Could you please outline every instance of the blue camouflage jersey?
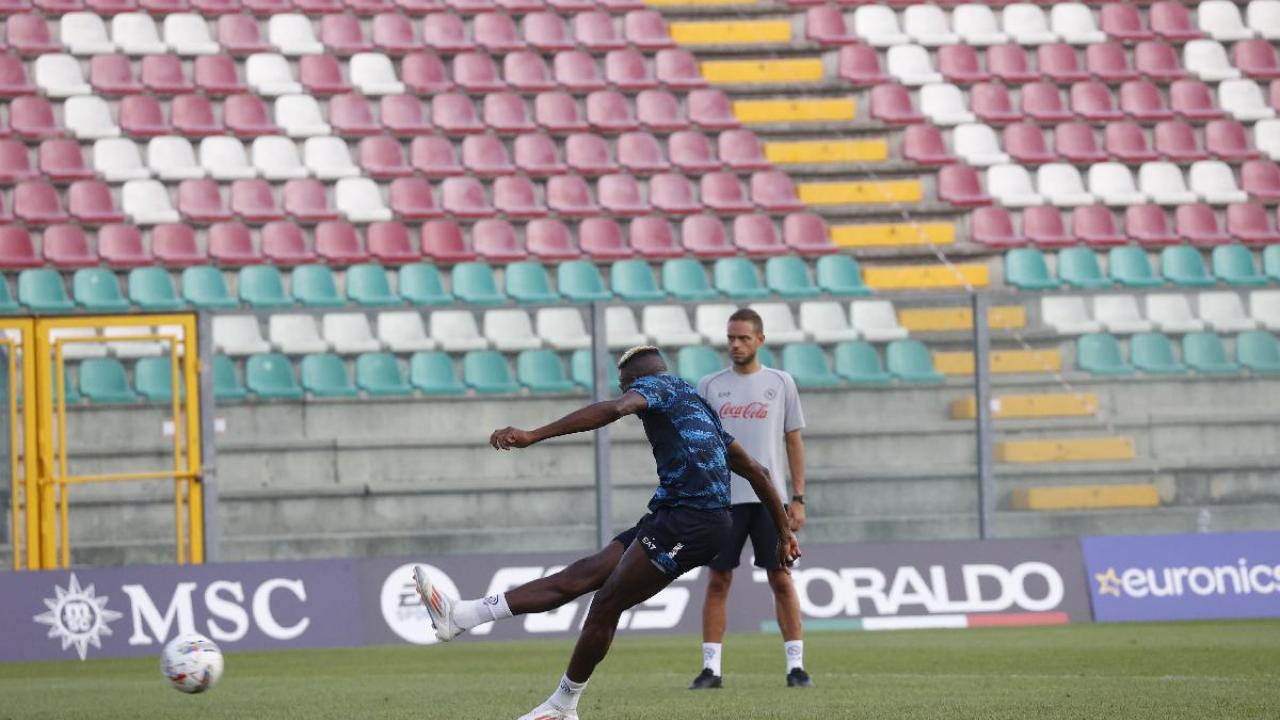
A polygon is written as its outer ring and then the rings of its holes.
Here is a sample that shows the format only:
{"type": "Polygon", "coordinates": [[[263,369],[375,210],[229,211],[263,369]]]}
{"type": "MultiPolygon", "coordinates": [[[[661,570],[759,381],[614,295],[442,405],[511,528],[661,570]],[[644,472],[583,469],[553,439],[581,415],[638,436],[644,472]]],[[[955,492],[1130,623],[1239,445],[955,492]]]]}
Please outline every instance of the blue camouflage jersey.
{"type": "Polygon", "coordinates": [[[648,506],[650,510],[675,505],[707,510],[726,508],[730,505],[730,474],[726,449],[735,439],[724,430],[717,415],[689,383],[678,377],[666,373],[640,377],[627,389],[645,398],[649,408],[638,413],[656,460],[659,486],[648,506]]]}

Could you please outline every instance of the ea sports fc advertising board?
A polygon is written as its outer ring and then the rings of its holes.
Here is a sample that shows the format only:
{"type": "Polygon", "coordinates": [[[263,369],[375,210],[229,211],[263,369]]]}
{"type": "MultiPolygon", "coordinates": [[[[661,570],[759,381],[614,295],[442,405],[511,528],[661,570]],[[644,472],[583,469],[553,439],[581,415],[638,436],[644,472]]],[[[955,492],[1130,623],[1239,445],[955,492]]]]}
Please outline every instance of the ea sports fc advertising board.
{"type": "MultiPolygon", "coordinates": [[[[793,573],[807,628],[869,630],[1088,622],[1091,616],[1101,621],[1280,616],[1280,532],[1217,535],[809,545],[793,573]]],[[[226,651],[413,643],[427,646],[436,640],[410,578],[413,564],[423,564],[441,588],[462,597],[487,596],[559,570],[581,553],[452,555],[425,559],[360,559],[109,568],[0,574],[0,662],[153,655],[178,634],[197,631],[215,640],[226,651]]],[[[621,617],[620,634],[698,633],[706,574],[695,570],[621,617]]],[[[474,628],[460,642],[573,636],[586,616],[590,600],[584,598],[551,612],[474,628]]],[[[762,573],[752,573],[748,557],[730,600],[729,628],[738,633],[772,628],[773,600],[762,573]]]]}

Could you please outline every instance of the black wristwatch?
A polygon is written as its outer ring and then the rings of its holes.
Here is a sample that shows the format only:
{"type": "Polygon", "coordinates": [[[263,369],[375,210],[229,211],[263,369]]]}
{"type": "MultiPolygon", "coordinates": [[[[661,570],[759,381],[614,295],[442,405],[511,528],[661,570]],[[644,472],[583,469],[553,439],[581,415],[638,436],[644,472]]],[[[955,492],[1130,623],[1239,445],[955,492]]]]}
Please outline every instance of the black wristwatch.
{"type": "Polygon", "coordinates": [[[794,503],[804,505],[805,501],[804,495],[800,494],[792,495],[791,502],[794,503]]]}

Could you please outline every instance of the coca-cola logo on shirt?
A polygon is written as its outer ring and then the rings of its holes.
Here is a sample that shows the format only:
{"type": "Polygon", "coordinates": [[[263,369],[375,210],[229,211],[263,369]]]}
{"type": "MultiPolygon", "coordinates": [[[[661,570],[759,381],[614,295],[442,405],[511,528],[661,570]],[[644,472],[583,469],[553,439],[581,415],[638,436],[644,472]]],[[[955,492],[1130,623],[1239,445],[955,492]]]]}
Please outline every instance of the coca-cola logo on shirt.
{"type": "Polygon", "coordinates": [[[753,402],[736,405],[730,402],[725,402],[719,409],[719,414],[722,419],[766,419],[770,409],[766,403],[758,402],[753,402]]]}

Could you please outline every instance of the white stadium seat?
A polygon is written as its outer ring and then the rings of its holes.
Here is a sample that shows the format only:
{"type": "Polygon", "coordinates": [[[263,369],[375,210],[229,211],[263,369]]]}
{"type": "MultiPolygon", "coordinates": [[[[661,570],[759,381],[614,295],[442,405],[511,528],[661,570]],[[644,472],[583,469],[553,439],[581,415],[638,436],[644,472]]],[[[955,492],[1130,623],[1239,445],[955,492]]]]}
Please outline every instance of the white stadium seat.
{"type": "Polygon", "coordinates": [[[699,304],[695,309],[695,328],[713,347],[722,348],[728,346],[727,331],[728,318],[738,309],[736,305],[721,303],[699,304]]]}
{"type": "Polygon", "coordinates": [[[323,338],[330,343],[336,352],[342,354],[354,354],[379,351],[383,349],[382,343],[374,336],[367,316],[362,313],[330,313],[323,316],[322,324],[323,338]]]}
{"type": "Polygon", "coordinates": [[[1280,0],[1251,0],[1246,11],[1247,25],[1265,39],[1272,40],[1280,40],[1280,0]]]}
{"type": "Polygon", "coordinates": [[[948,126],[974,122],[977,118],[969,110],[964,92],[959,88],[948,83],[925,84],[920,88],[919,103],[921,112],[937,125],[948,126]]]}
{"type": "Polygon", "coordinates": [[[321,336],[318,324],[313,316],[301,314],[273,314],[269,317],[268,332],[269,340],[274,348],[286,354],[304,354],[326,352],[331,349],[331,344],[321,336]]]}
{"type": "Polygon", "coordinates": [[[174,53],[184,57],[217,54],[221,51],[220,45],[211,38],[206,20],[200,15],[189,13],[174,13],[165,17],[163,24],[164,42],[172,48],[174,53]]]}
{"type": "Polygon", "coordinates": [[[84,140],[117,137],[121,136],[121,131],[112,116],[109,106],[103,98],[89,95],[84,95],[68,98],[63,105],[63,124],[77,139],[84,140]]]}
{"type": "Polygon", "coordinates": [[[356,178],[344,178],[337,181],[334,191],[336,209],[354,223],[388,221],[392,219],[392,212],[383,202],[381,192],[377,184],[372,179],[361,177],[356,178]]]}
{"type": "Polygon", "coordinates": [[[908,336],[908,330],[899,324],[895,308],[889,300],[861,300],[851,302],[849,307],[850,325],[864,338],[873,342],[885,342],[904,339],[908,336]]]}
{"type": "MultiPolygon", "coordinates": [[[[312,172],[303,165],[295,140],[282,136],[262,136],[254,139],[251,148],[254,172],[269,180],[288,180],[308,177],[312,172]]],[[[346,149],[344,145],[342,156],[346,155],[346,149]]]]}
{"type": "Polygon", "coordinates": [[[232,356],[240,356],[264,353],[271,351],[271,345],[263,338],[257,318],[251,315],[213,315],[213,336],[215,351],[232,356]]]}
{"type": "Polygon", "coordinates": [[[902,26],[905,33],[916,43],[929,47],[955,44],[961,40],[949,27],[946,13],[937,5],[920,4],[908,6],[903,13],[902,26]]]}
{"type": "Polygon", "coordinates": [[[979,167],[1010,163],[1011,159],[1001,148],[999,139],[994,129],[982,123],[967,123],[956,126],[953,131],[951,144],[955,154],[962,158],[967,164],[979,167]]]}
{"type": "Polygon", "coordinates": [[[990,167],[986,173],[986,182],[987,192],[1001,204],[1007,207],[1020,207],[1044,205],[1044,197],[1035,191],[1029,171],[1023,165],[1003,164],[990,167]]]}
{"type": "Polygon", "coordinates": [[[1067,163],[1051,163],[1038,167],[1037,172],[1037,189],[1051,204],[1061,207],[1070,207],[1095,204],[1096,198],[1085,190],[1083,179],[1075,166],[1067,163]]]}
{"type": "Polygon", "coordinates": [[[1258,321],[1260,325],[1270,331],[1280,330],[1280,290],[1255,290],[1250,295],[1250,317],[1258,321]]]}
{"type": "Polygon", "coordinates": [[[244,147],[238,139],[227,136],[216,136],[202,139],[198,151],[200,163],[212,178],[219,180],[249,179],[257,177],[257,172],[250,163],[244,147]]]}
{"type": "Polygon", "coordinates": [[[1054,296],[1041,298],[1041,317],[1043,322],[1051,327],[1058,333],[1064,335],[1076,335],[1097,332],[1102,329],[1101,323],[1089,317],[1084,298],[1076,296],[1054,296]]]}
{"type": "Polygon", "coordinates": [[[205,169],[197,163],[195,151],[187,137],[173,136],[163,136],[150,139],[147,146],[147,162],[153,173],[162,180],[178,180],[204,178],[205,169]]]}
{"type": "Polygon", "coordinates": [[[1144,296],[1144,315],[1157,326],[1160,331],[1177,334],[1200,331],[1205,328],[1204,322],[1194,316],[1187,295],[1180,293],[1161,293],[1144,296]]]}
{"type": "Polygon", "coordinates": [[[760,315],[764,326],[766,336],[771,343],[780,344],[803,342],[808,340],[808,333],[798,327],[789,306],[785,303],[760,303],[749,306],[760,315]]]}
{"type": "Polygon", "coordinates": [[[1255,146],[1258,150],[1267,155],[1273,160],[1280,161],[1280,119],[1266,119],[1256,123],[1253,129],[1253,137],[1255,146]]]}
{"type": "Polygon", "coordinates": [[[306,170],[318,178],[325,180],[359,177],[361,173],[359,169],[353,162],[345,139],[337,137],[315,137],[305,140],[303,147],[303,156],[306,170]]]}
{"type": "Polygon", "coordinates": [[[909,42],[909,38],[900,29],[896,13],[890,7],[875,5],[859,5],[854,12],[854,32],[864,42],[874,47],[886,47],[909,42]]]}
{"type": "MultiPolygon", "coordinates": [[[[64,358],[73,360],[105,357],[109,351],[106,345],[98,342],[67,342],[62,344],[64,358]]],[[[97,330],[93,328],[84,328],[68,327],[66,328],[50,328],[48,337],[53,348],[53,341],[69,338],[85,338],[98,336],[97,330]]]]}
{"type": "Polygon", "coordinates": [[[268,20],[267,33],[269,42],[284,56],[293,56],[325,53],[325,47],[315,36],[310,17],[305,15],[290,13],[273,14],[268,20]]]}
{"type": "Polygon", "coordinates": [[[1206,82],[1216,82],[1240,77],[1240,71],[1232,65],[1224,48],[1218,41],[1207,39],[1195,39],[1187,42],[1183,49],[1183,64],[1184,68],[1206,82]]]}
{"type": "Polygon", "coordinates": [[[1246,313],[1241,296],[1234,291],[1214,291],[1200,293],[1197,298],[1198,302],[1199,316],[1210,328],[1217,332],[1234,333],[1257,329],[1259,322],[1246,313]]]}
{"type": "Polygon", "coordinates": [[[645,306],[642,311],[642,320],[645,333],[654,339],[655,343],[660,346],[681,346],[702,344],[703,337],[692,329],[689,318],[684,308],[680,306],[645,306]]]}
{"type": "Polygon", "coordinates": [[[151,171],[144,166],[140,150],[131,139],[121,138],[104,138],[96,141],[93,146],[93,166],[96,173],[107,182],[122,182],[130,180],[147,179],[151,178],[151,171]]]}
{"type": "Polygon", "coordinates": [[[1024,45],[1037,45],[1057,42],[1059,38],[1050,28],[1043,11],[1039,6],[1029,3],[1018,3],[1003,7],[1002,13],[1002,29],[1016,43],[1024,45]]]}
{"type": "Polygon", "coordinates": [[[1138,191],[1132,174],[1126,165],[1116,162],[1105,162],[1091,165],[1088,172],[1088,190],[1103,203],[1112,206],[1126,206],[1146,203],[1150,199],[1143,193],[1138,191]]]}
{"type": "Polygon", "coordinates": [[[349,61],[350,83],[364,95],[376,96],[401,94],[405,92],[405,85],[397,78],[394,66],[389,57],[381,53],[364,52],[355,54],[349,61]]]}
{"type": "Polygon", "coordinates": [[[124,183],[121,192],[121,206],[134,224],[144,225],[174,223],[180,220],[179,214],[172,205],[165,186],[157,180],[132,180],[124,183]]]}
{"type": "Polygon", "coordinates": [[[1269,105],[1259,84],[1249,79],[1226,80],[1218,86],[1218,105],[1240,122],[1252,122],[1276,117],[1276,110],[1269,105]]]}
{"type": "Polygon", "coordinates": [[[295,80],[288,60],[283,55],[268,53],[256,53],[249,56],[245,62],[246,81],[250,88],[261,95],[274,97],[279,95],[300,94],[305,91],[302,85],[295,80]]]}
{"type": "Polygon", "coordinates": [[[1193,163],[1188,173],[1190,189],[1198,195],[1206,202],[1212,204],[1226,204],[1247,202],[1249,195],[1238,187],[1234,173],[1229,165],[1219,160],[1206,160],[1193,163]]]}
{"type": "Polygon", "coordinates": [[[1193,203],[1197,201],[1197,195],[1188,188],[1180,168],[1176,163],[1161,161],[1145,163],[1139,167],[1138,176],[1139,187],[1142,193],[1148,196],[1154,203],[1164,205],[1175,205],[1193,203]]]}
{"type": "Polygon", "coordinates": [[[888,74],[904,85],[913,86],[942,82],[943,76],[935,70],[928,50],[919,45],[905,44],[889,47],[886,54],[886,65],[888,74]]]}
{"type": "Polygon", "coordinates": [[[161,39],[157,28],[149,13],[122,13],[114,16],[111,22],[112,39],[121,52],[135,56],[167,53],[169,48],[161,39]]]}
{"type": "Polygon", "coordinates": [[[475,318],[471,312],[464,310],[436,310],[430,314],[430,336],[439,343],[444,350],[450,352],[458,352],[488,349],[488,342],[480,333],[475,318]]]}
{"type": "MultiPolygon", "coordinates": [[[[134,340],[130,341],[108,341],[106,346],[111,355],[120,358],[129,358],[152,357],[168,353],[168,343],[155,340],[134,340]]],[[[146,326],[108,326],[103,328],[102,334],[104,338],[145,335],[153,332],[153,328],[146,326]]]]}
{"type": "Polygon", "coordinates": [[[66,50],[75,55],[88,56],[115,52],[116,46],[110,39],[105,21],[95,13],[85,12],[71,12],[62,16],[59,22],[60,40],[66,50]]]}
{"type": "Polygon", "coordinates": [[[547,346],[557,350],[571,350],[591,348],[591,336],[587,331],[581,310],[575,307],[539,308],[535,315],[535,325],[537,334],[547,346]]]}
{"type": "Polygon", "coordinates": [[[1075,2],[1054,3],[1050,11],[1050,28],[1065,42],[1076,45],[1085,45],[1105,42],[1108,36],[1098,28],[1092,9],[1083,3],[1075,2]]]}
{"type": "Polygon", "coordinates": [[[1233,0],[1201,0],[1197,7],[1197,19],[1199,28],[1213,39],[1222,42],[1233,42],[1254,37],[1254,32],[1246,26],[1238,7],[1233,0]]]}
{"type": "Polygon", "coordinates": [[[275,123],[290,137],[303,138],[331,135],[332,129],[326,121],[323,113],[314,95],[285,95],[277,97],[274,104],[275,123]]]}
{"type": "Polygon", "coordinates": [[[427,335],[422,315],[414,311],[380,312],[377,317],[377,337],[391,352],[404,353],[433,350],[438,346],[435,340],[427,335]]]}
{"type": "Polygon", "coordinates": [[[536,349],[542,347],[542,341],[535,333],[531,319],[527,311],[520,309],[499,309],[485,311],[483,320],[484,334],[495,349],[506,351],[514,351],[536,349]]]}
{"type": "Polygon", "coordinates": [[[34,81],[44,95],[53,98],[63,98],[88,95],[94,91],[85,80],[78,60],[73,55],[52,53],[38,56],[34,63],[34,81]]]}
{"type": "Polygon", "coordinates": [[[1008,35],[1001,30],[995,14],[990,6],[983,4],[971,3],[958,6],[952,11],[952,27],[963,42],[978,46],[986,46],[1003,44],[1009,41],[1008,35]]]}
{"type": "Polygon", "coordinates": [[[606,308],[606,338],[608,348],[612,350],[627,348],[648,343],[650,338],[640,330],[634,311],[630,307],[622,306],[611,306],[606,308]]]}
{"type": "Polygon", "coordinates": [[[840,303],[833,301],[811,301],[801,303],[799,314],[800,327],[812,336],[815,342],[826,344],[855,340],[859,338],[859,333],[850,326],[845,312],[840,303]]]}
{"type": "Polygon", "coordinates": [[[1094,317],[1109,333],[1128,334],[1151,331],[1154,325],[1142,316],[1136,297],[1128,294],[1095,296],[1093,300],[1094,317]]]}

